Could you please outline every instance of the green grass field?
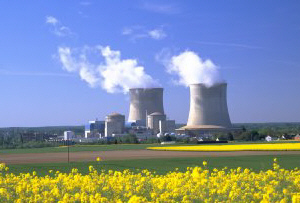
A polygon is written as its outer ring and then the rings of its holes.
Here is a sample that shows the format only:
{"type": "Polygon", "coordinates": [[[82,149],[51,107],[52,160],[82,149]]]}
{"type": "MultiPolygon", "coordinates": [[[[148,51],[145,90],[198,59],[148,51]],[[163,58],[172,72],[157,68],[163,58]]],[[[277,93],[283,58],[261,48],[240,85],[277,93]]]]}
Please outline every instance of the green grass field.
{"type": "MultiPolygon", "coordinates": [[[[129,150],[146,149],[147,147],[162,146],[159,144],[112,144],[110,145],[78,145],[70,146],[69,148],[70,152],[89,151],[105,151],[124,150],[129,150]]],[[[33,153],[42,153],[63,152],[67,152],[67,149],[68,150],[66,146],[61,146],[63,147],[55,147],[35,148],[15,149],[8,149],[0,150],[0,154],[4,154],[33,153]]]]}
{"type": "Polygon", "coordinates": [[[49,170],[64,172],[70,172],[72,168],[78,168],[81,173],[86,174],[88,173],[88,166],[92,165],[99,171],[103,169],[106,170],[117,170],[119,171],[127,169],[138,172],[138,170],[147,169],[151,171],[155,171],[159,174],[164,174],[177,168],[181,171],[185,171],[187,167],[202,166],[202,161],[208,161],[208,168],[211,169],[216,168],[221,169],[227,166],[229,168],[238,168],[236,167],[250,168],[256,171],[272,169],[273,159],[276,157],[279,163],[282,168],[291,169],[298,167],[300,168],[300,155],[279,155],[277,156],[271,155],[265,156],[251,156],[229,157],[214,157],[180,158],[156,159],[132,160],[127,160],[92,162],[84,162],[62,163],[54,163],[32,164],[23,164],[9,165],[9,172],[17,174],[36,171],[41,176],[47,175],[49,170]]]}
{"type": "MultiPolygon", "coordinates": [[[[157,147],[164,146],[166,145],[154,144],[113,144],[109,145],[78,145],[70,146],[70,149],[69,147],[70,152],[89,151],[104,151],[123,150],[128,150],[145,149],[148,147],[157,147]]],[[[42,153],[63,152],[67,152],[67,147],[63,146],[64,147],[54,147],[36,148],[14,149],[1,149],[0,151],[0,155],[3,154],[14,154],[23,153],[21,154],[28,153],[42,153]]],[[[283,143],[291,143],[289,142],[295,143],[295,141],[275,141],[273,142],[235,142],[227,143],[228,145],[249,144],[255,144],[262,143],[266,144],[283,143]]],[[[192,145],[196,145],[194,144],[176,144],[175,146],[192,145]]],[[[226,143],[220,143],[220,145],[224,145],[226,143]]],[[[214,143],[213,145],[218,145],[218,143],[214,143]]]]}

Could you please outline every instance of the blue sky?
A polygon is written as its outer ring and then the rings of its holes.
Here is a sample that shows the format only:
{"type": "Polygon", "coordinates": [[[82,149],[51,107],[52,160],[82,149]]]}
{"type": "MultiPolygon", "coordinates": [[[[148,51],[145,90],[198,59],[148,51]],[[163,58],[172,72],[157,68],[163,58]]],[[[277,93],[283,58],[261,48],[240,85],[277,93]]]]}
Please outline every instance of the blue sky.
{"type": "MultiPolygon", "coordinates": [[[[136,60],[139,66],[143,66],[145,73],[164,86],[164,105],[167,116],[182,124],[187,121],[189,107],[189,89],[183,86],[175,85],[173,79],[157,56],[163,53],[177,55],[187,50],[195,52],[204,60],[209,59],[218,66],[223,78],[228,82],[228,106],[232,122],[300,122],[300,1],[139,1],[0,1],[0,88],[1,92],[0,103],[0,127],[26,126],[80,125],[96,118],[102,120],[110,112],[119,112],[128,116],[129,96],[122,93],[109,93],[99,86],[94,88],[80,78],[78,73],[65,70],[59,59],[58,47],[68,47],[74,50],[81,50],[85,47],[108,46],[113,50],[119,50],[122,59],[136,60]]],[[[103,58],[93,56],[89,59],[91,64],[103,64],[103,58]]]]}

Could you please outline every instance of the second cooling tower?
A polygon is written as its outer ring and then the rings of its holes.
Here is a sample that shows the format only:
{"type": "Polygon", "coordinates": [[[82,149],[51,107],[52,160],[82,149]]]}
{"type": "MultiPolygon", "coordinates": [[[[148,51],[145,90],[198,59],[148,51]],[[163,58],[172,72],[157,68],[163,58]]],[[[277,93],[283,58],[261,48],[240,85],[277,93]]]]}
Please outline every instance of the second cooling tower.
{"type": "Polygon", "coordinates": [[[163,88],[134,88],[129,90],[130,98],[130,105],[128,121],[131,122],[136,122],[142,125],[146,125],[146,116],[152,114],[150,113],[158,112],[162,114],[164,114],[163,100],[163,88]]]}
{"type": "Polygon", "coordinates": [[[231,122],[229,116],[227,105],[227,95],[226,97],[227,83],[219,83],[207,88],[204,84],[194,84],[190,85],[190,108],[188,121],[186,127],[191,126],[199,126],[199,128],[207,126],[218,126],[226,128],[231,128],[231,122]]]}

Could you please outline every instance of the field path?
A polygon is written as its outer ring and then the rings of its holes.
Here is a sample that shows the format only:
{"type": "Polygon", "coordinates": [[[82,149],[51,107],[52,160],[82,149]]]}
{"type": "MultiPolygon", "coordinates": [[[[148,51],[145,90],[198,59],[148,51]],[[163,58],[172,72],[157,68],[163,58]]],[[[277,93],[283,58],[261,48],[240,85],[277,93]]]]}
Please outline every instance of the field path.
{"type": "MultiPolygon", "coordinates": [[[[141,150],[125,150],[121,151],[113,151],[77,152],[70,152],[70,162],[87,161],[95,161],[97,157],[101,157],[102,160],[115,160],[138,159],[165,158],[188,157],[221,157],[236,156],[259,155],[292,155],[290,154],[300,155],[300,151],[250,151],[228,152],[194,152],[172,151],[163,151],[141,150]]],[[[0,163],[15,164],[38,163],[46,163],[67,162],[67,153],[66,152],[62,153],[39,153],[17,154],[0,154],[0,163]]]]}

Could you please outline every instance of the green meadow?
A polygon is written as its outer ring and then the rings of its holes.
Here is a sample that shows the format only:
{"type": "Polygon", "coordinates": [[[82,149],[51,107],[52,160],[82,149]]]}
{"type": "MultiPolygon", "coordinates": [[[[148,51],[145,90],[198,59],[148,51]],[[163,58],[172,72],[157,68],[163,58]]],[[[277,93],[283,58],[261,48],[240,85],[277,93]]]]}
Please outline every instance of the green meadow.
{"type": "Polygon", "coordinates": [[[179,171],[185,171],[187,167],[202,166],[202,161],[208,161],[208,169],[218,168],[216,169],[221,169],[225,167],[232,168],[242,167],[243,168],[250,168],[255,171],[272,169],[273,159],[276,158],[281,167],[287,169],[293,169],[300,166],[300,155],[264,155],[262,156],[249,156],[227,157],[210,157],[176,158],[148,159],[126,160],[117,160],[86,162],[57,163],[22,164],[14,164],[8,165],[10,173],[20,174],[18,173],[31,173],[35,170],[40,176],[51,175],[48,170],[58,171],[66,173],[70,172],[72,168],[76,168],[83,174],[87,174],[89,165],[93,165],[98,171],[105,170],[105,171],[112,170],[121,171],[127,169],[136,172],[145,169],[155,172],[158,174],[165,174],[178,168],[179,171]]]}

